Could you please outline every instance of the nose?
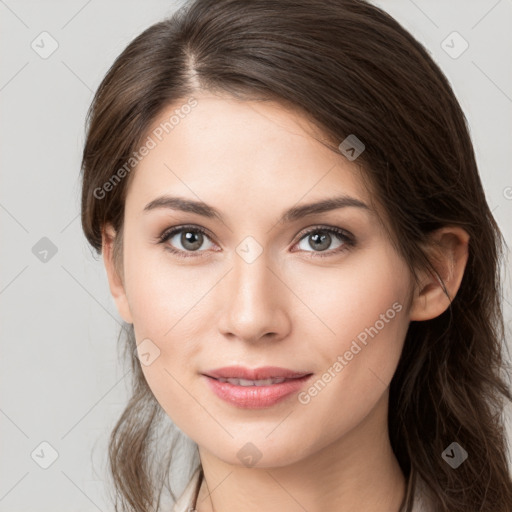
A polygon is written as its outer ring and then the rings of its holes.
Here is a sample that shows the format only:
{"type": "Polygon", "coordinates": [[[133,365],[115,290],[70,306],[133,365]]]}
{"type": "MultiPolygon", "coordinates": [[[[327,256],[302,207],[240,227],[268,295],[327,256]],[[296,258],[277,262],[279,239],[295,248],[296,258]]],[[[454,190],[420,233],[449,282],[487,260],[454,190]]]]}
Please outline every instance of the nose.
{"type": "Polygon", "coordinates": [[[271,267],[264,251],[255,261],[249,263],[239,256],[235,255],[233,268],[226,277],[222,286],[221,294],[222,305],[220,309],[219,329],[222,334],[229,338],[253,342],[270,338],[275,341],[286,337],[290,330],[291,324],[287,308],[291,293],[280,278],[279,273],[271,267]]]}

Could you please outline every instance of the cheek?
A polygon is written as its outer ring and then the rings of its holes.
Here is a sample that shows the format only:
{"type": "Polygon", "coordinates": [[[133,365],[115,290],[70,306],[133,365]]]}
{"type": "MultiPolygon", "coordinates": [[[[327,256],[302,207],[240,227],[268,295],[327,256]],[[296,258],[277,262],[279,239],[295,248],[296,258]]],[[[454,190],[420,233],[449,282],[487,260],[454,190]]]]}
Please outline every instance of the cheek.
{"type": "Polygon", "coordinates": [[[296,322],[304,336],[309,340],[315,340],[315,357],[317,364],[318,378],[312,387],[307,389],[301,400],[303,404],[315,403],[314,407],[336,422],[343,422],[347,411],[362,418],[383,394],[391,380],[399,360],[409,322],[406,313],[406,300],[409,283],[404,264],[399,258],[388,250],[361,253],[361,258],[353,258],[336,268],[314,270],[314,279],[306,279],[307,272],[303,271],[299,280],[294,270],[294,290],[299,297],[304,297],[308,312],[301,306],[297,312],[296,322]]]}
{"type": "MultiPolygon", "coordinates": [[[[191,414],[191,395],[197,382],[198,363],[204,350],[204,334],[207,300],[206,294],[218,280],[206,266],[194,266],[178,265],[162,250],[141,250],[133,245],[126,253],[125,273],[128,299],[132,315],[135,334],[141,366],[146,380],[155,397],[162,407],[181,428],[183,423],[191,414]],[[144,364],[146,358],[150,359],[150,364],[144,364]]],[[[196,410],[194,416],[200,415],[202,411],[196,410]]]]}
{"type": "Polygon", "coordinates": [[[128,300],[132,314],[135,328],[140,335],[164,342],[170,339],[178,332],[182,335],[184,329],[192,335],[189,329],[199,323],[195,320],[201,315],[201,300],[204,295],[215,283],[211,271],[204,265],[180,265],[167,254],[163,248],[158,247],[147,250],[132,248],[132,252],[128,253],[126,259],[126,279],[128,300]]]}
{"type": "Polygon", "coordinates": [[[166,260],[164,250],[160,255],[155,251],[139,251],[133,248],[131,253],[127,253],[125,271],[128,299],[132,315],[138,353],[145,379],[155,398],[179,428],[190,431],[189,418],[201,416],[201,409],[193,409],[195,402],[192,398],[197,377],[197,361],[201,359],[201,342],[205,337],[199,333],[204,322],[204,304],[200,299],[214,283],[213,277],[197,267],[178,266],[166,260]],[[150,364],[144,364],[148,358],[150,364]]]}
{"type": "Polygon", "coordinates": [[[326,347],[341,346],[379,321],[378,328],[383,324],[380,320],[381,314],[385,316],[384,321],[390,319],[382,331],[387,333],[395,327],[395,318],[400,320],[406,315],[397,313],[398,306],[393,309],[393,303],[399,303],[405,313],[406,293],[409,283],[404,263],[387,247],[376,247],[375,250],[360,251],[330,267],[315,266],[311,264],[299,263],[287,270],[283,278],[303,304],[297,303],[297,315],[295,319],[299,327],[314,326],[317,336],[321,333],[325,336],[325,342],[320,345],[326,347]]]}

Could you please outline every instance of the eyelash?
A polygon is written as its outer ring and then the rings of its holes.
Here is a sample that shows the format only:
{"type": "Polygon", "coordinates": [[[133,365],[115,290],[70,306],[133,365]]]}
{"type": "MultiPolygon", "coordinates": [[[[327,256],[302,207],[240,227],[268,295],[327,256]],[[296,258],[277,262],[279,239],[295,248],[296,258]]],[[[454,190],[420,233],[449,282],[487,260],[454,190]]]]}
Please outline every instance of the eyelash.
{"type": "MultiPolygon", "coordinates": [[[[318,257],[323,258],[339,254],[350,249],[356,245],[355,239],[347,232],[339,228],[333,227],[316,226],[303,233],[302,233],[297,243],[311,234],[317,232],[329,233],[334,234],[343,241],[343,245],[334,250],[317,252],[311,250],[311,257],[315,258],[318,257]]],[[[158,243],[163,244],[165,243],[176,234],[185,231],[197,232],[201,233],[207,237],[211,238],[207,231],[200,227],[188,225],[167,229],[163,234],[158,237],[158,243]]],[[[204,251],[184,251],[176,249],[169,245],[164,248],[172,253],[181,258],[198,257],[195,253],[200,253],[204,251]]]]}

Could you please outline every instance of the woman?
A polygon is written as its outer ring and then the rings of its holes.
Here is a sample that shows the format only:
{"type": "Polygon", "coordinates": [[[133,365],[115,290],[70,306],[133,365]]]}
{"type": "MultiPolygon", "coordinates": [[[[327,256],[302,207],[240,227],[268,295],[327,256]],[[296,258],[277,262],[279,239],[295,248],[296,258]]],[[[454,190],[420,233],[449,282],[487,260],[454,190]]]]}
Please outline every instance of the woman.
{"type": "Polygon", "coordinates": [[[172,510],[205,512],[326,510],[379,512],[512,511],[512,490],[501,411],[512,392],[502,377],[503,320],[500,299],[501,235],[485,199],[464,115],[444,75],[417,41],[386,13],[362,0],[308,0],[286,1],[194,0],[170,18],[143,31],[118,57],[97,91],[90,110],[83,159],[82,224],[87,240],[103,256],[111,291],[128,331],[126,345],[133,371],[133,396],[110,437],[110,467],[116,492],[116,511],[165,510],[160,495],[176,471],[177,441],[189,439],[197,449],[189,461],[186,488],[172,510]],[[156,429],[167,422],[172,429],[168,438],[156,429]]]}

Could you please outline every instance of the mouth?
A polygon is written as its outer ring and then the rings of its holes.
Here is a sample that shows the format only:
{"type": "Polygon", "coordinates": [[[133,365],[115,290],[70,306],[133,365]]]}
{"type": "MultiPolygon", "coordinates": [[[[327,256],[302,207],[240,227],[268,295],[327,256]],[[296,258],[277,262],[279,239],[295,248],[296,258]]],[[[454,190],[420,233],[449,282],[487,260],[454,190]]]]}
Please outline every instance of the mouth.
{"type": "Polygon", "coordinates": [[[313,373],[306,371],[298,371],[280,367],[272,366],[261,367],[252,369],[241,366],[228,366],[207,371],[202,374],[204,375],[223,382],[231,382],[232,384],[246,386],[253,385],[262,386],[276,384],[284,381],[303,377],[313,373]]]}
{"type": "Polygon", "coordinates": [[[259,387],[264,386],[269,386],[282,383],[283,382],[297,380],[301,379],[312,374],[307,374],[301,377],[285,378],[270,378],[266,379],[254,380],[238,378],[217,378],[206,375],[206,376],[219,382],[233,384],[231,385],[246,387],[255,386],[259,387]]]}
{"type": "Polygon", "coordinates": [[[202,375],[211,391],[218,397],[232,406],[242,409],[259,409],[268,408],[284,401],[300,391],[310,379],[313,374],[309,373],[301,376],[291,377],[278,377],[263,379],[251,379],[227,377],[213,377],[209,375],[202,375]]]}

